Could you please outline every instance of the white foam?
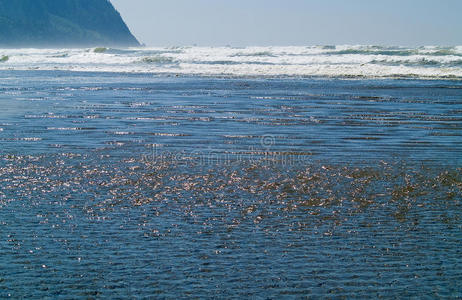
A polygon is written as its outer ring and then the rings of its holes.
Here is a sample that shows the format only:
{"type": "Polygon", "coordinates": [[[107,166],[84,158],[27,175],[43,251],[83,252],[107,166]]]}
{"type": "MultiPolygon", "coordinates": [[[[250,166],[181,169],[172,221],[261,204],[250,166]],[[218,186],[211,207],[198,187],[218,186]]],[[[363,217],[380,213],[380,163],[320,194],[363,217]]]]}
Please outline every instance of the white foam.
{"type": "Polygon", "coordinates": [[[52,70],[102,72],[119,72],[165,74],[241,76],[324,76],[341,77],[346,76],[383,77],[399,77],[444,78],[450,77],[462,79],[462,46],[447,48],[433,46],[414,48],[351,45],[338,46],[278,47],[249,47],[243,48],[221,47],[138,48],[126,49],[109,49],[103,53],[96,53],[91,49],[8,49],[0,50],[0,55],[5,55],[9,57],[8,61],[0,63],[0,70],[52,70]]]}

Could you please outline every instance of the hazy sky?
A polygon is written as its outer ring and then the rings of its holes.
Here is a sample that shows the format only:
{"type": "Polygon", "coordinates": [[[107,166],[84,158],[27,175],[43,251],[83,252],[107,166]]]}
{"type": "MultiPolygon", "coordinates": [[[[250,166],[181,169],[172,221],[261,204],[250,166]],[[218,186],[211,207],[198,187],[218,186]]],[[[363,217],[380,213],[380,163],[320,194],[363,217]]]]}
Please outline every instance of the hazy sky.
{"type": "Polygon", "coordinates": [[[142,42],[152,46],[196,45],[205,46],[231,45],[235,46],[266,45],[368,44],[393,45],[462,45],[462,0],[111,0],[135,35],[142,42]]]}

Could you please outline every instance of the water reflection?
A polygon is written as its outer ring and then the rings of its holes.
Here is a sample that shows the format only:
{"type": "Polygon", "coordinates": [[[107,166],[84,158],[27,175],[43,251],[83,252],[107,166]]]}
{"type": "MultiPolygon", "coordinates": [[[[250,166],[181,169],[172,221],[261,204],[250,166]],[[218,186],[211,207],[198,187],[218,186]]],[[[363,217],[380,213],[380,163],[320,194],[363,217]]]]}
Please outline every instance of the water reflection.
{"type": "Polygon", "coordinates": [[[0,146],[0,298],[13,297],[47,298],[51,295],[71,298],[184,297],[208,298],[212,295],[220,298],[351,297],[460,297],[462,172],[461,165],[461,87],[458,81],[212,78],[171,78],[142,75],[27,72],[20,74],[23,81],[1,80],[0,146]]]}
{"type": "MultiPolygon", "coordinates": [[[[112,156],[95,155],[64,154],[36,156],[3,156],[0,171],[0,198],[3,207],[13,201],[45,201],[52,198],[59,202],[74,201],[92,216],[104,216],[106,211],[141,205],[147,205],[156,209],[175,209],[178,213],[201,219],[220,216],[221,222],[237,224],[250,217],[256,223],[267,222],[271,225],[273,216],[304,219],[310,216],[317,216],[322,213],[325,220],[344,220],[365,211],[389,210],[389,217],[401,222],[406,222],[410,213],[415,217],[426,217],[436,209],[449,212],[460,206],[462,182],[461,168],[441,168],[434,165],[409,166],[404,162],[380,162],[375,165],[360,166],[356,165],[350,166],[318,163],[290,165],[281,160],[271,160],[265,156],[251,160],[230,160],[224,164],[219,160],[205,160],[199,156],[164,156],[162,160],[151,161],[144,157],[125,157],[121,162],[112,156]]],[[[458,218],[435,215],[435,220],[443,218],[448,222],[458,222],[458,218]]]]}

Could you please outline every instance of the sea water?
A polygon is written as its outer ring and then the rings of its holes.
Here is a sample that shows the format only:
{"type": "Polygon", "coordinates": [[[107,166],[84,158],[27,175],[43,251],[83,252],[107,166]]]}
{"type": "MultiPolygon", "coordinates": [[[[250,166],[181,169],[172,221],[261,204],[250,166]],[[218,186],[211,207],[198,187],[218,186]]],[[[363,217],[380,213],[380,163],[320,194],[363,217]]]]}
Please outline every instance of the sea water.
{"type": "Polygon", "coordinates": [[[0,55],[9,57],[6,62],[0,62],[0,69],[13,70],[61,70],[107,72],[123,72],[217,76],[223,75],[242,76],[257,76],[262,77],[279,76],[366,77],[383,77],[440,78],[462,78],[462,46],[446,47],[431,46],[414,48],[373,46],[357,46],[345,45],[341,46],[279,47],[177,47],[120,49],[105,48],[87,49],[10,49],[0,50],[0,55]]]}
{"type": "Polygon", "coordinates": [[[412,49],[354,46],[319,47],[106,49],[102,54],[89,49],[53,50],[32,49],[2,50],[0,54],[9,56],[0,66],[0,298],[71,298],[217,298],[390,297],[462,297],[461,207],[462,193],[462,87],[461,48],[428,47],[412,49]]]}

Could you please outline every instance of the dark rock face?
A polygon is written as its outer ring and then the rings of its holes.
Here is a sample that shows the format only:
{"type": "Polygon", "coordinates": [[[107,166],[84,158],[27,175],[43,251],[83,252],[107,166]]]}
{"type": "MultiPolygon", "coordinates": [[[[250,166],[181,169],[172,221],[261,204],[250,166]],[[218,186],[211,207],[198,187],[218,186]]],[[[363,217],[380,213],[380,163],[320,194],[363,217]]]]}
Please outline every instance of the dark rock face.
{"type": "Polygon", "coordinates": [[[109,0],[0,0],[0,47],[80,47],[103,46],[139,46],[139,42],[131,33],[119,14],[109,0]]]}

